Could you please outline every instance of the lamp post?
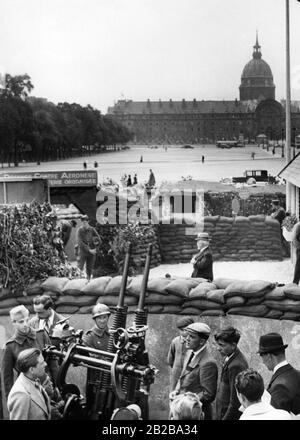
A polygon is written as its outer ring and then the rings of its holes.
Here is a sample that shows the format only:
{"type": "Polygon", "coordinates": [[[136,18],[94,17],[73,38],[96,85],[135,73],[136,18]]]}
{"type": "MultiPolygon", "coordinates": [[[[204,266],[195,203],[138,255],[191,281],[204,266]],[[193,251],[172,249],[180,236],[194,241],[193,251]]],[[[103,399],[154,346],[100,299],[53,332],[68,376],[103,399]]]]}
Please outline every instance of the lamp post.
{"type": "MultiPolygon", "coordinates": [[[[289,0],[286,0],[286,166],[291,160],[291,101],[290,78],[290,43],[289,20],[289,0]]],[[[287,180],[286,187],[286,210],[290,211],[291,207],[291,201],[292,185],[287,180]]]]}

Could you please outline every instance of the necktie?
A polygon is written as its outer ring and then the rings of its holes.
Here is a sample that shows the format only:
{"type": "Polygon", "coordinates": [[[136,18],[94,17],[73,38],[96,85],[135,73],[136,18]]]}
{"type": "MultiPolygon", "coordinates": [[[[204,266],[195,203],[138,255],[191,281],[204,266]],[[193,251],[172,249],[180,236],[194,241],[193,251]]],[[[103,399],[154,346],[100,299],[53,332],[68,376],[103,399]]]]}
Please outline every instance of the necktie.
{"type": "Polygon", "coordinates": [[[187,365],[188,365],[192,362],[194,355],[194,353],[193,350],[191,354],[187,365]]]}
{"type": "Polygon", "coordinates": [[[44,330],[49,334],[50,327],[49,324],[49,318],[47,318],[46,320],[45,318],[44,330]]]}

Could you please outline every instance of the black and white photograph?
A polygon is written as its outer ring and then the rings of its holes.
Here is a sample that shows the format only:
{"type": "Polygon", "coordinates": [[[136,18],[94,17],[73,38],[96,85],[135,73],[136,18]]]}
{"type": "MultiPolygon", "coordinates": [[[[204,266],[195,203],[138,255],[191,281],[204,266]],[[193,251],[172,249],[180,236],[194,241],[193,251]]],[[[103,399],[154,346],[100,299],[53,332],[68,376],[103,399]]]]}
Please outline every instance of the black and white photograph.
{"type": "Polygon", "coordinates": [[[9,423],[15,420],[54,420],[66,423],[96,421],[97,436],[180,435],[198,436],[207,421],[300,420],[300,0],[0,0],[0,420],[9,423]]]}

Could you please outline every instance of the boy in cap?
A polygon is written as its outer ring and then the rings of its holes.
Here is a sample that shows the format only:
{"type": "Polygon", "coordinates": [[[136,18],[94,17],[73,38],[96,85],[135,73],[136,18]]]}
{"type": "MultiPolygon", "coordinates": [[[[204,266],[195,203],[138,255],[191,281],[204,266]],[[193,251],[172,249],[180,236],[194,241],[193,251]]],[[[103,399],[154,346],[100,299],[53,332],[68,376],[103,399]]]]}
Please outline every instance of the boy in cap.
{"type": "Polygon", "coordinates": [[[176,395],[190,391],[196,393],[203,406],[203,410],[206,420],[212,420],[212,411],[211,404],[215,398],[217,389],[218,371],[217,364],[208,351],[206,345],[211,331],[208,325],[200,322],[196,322],[187,326],[186,329],[187,333],[186,340],[187,352],[185,357],[182,371],[175,390],[169,394],[170,400],[173,400],[176,395]]]}
{"type": "Polygon", "coordinates": [[[213,257],[209,245],[210,239],[209,234],[205,232],[200,232],[202,233],[198,233],[197,238],[196,237],[198,252],[193,257],[190,262],[193,266],[193,271],[191,277],[198,278],[204,278],[210,281],[214,280],[213,279],[213,257]]]}
{"type": "Polygon", "coordinates": [[[260,337],[259,344],[259,348],[258,352],[261,358],[263,363],[273,374],[267,390],[271,395],[271,404],[274,408],[286,410],[296,415],[300,414],[300,372],[292,367],[287,361],[285,355],[285,350],[288,345],[283,343],[283,340],[280,334],[276,333],[270,333],[260,337]]]}
{"type": "Polygon", "coordinates": [[[183,365],[183,361],[187,350],[185,343],[186,331],[186,327],[194,322],[193,318],[186,316],[177,318],[176,326],[179,330],[179,336],[176,336],[171,342],[169,350],[167,357],[167,364],[171,367],[170,382],[170,391],[173,391],[175,388],[181,373],[183,365]]]}

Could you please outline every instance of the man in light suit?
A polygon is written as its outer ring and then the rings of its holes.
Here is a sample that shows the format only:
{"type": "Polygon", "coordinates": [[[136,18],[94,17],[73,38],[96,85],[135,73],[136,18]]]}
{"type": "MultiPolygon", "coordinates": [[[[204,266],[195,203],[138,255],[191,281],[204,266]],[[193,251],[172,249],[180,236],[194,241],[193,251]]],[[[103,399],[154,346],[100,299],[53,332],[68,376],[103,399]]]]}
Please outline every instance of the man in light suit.
{"type": "Polygon", "coordinates": [[[46,331],[50,337],[53,329],[56,324],[60,321],[64,319],[64,317],[53,310],[53,302],[50,296],[46,294],[34,297],[33,302],[34,310],[37,315],[31,318],[29,324],[33,329],[38,330],[42,329],[46,331]]]}
{"type": "Polygon", "coordinates": [[[259,353],[264,364],[273,374],[267,390],[271,395],[271,405],[275,408],[285,410],[296,415],[300,414],[300,371],[295,369],[286,361],[285,354],[285,350],[288,345],[283,343],[282,337],[277,333],[270,333],[260,337],[258,354],[259,353]]]}
{"type": "Polygon", "coordinates": [[[7,406],[8,408],[10,420],[50,420],[50,400],[46,392],[41,385],[40,379],[44,377],[46,364],[40,351],[35,348],[30,348],[22,351],[19,355],[17,361],[20,374],[13,386],[8,396],[7,406]]]}
{"type": "Polygon", "coordinates": [[[186,340],[187,352],[184,361],[182,371],[175,390],[170,393],[170,400],[174,399],[176,395],[190,391],[196,393],[203,406],[202,407],[206,420],[212,419],[212,411],[211,404],[215,398],[217,389],[218,370],[216,361],[212,357],[208,351],[206,345],[208,339],[211,331],[208,325],[198,322],[188,325],[186,328],[187,333],[186,340]]]}

